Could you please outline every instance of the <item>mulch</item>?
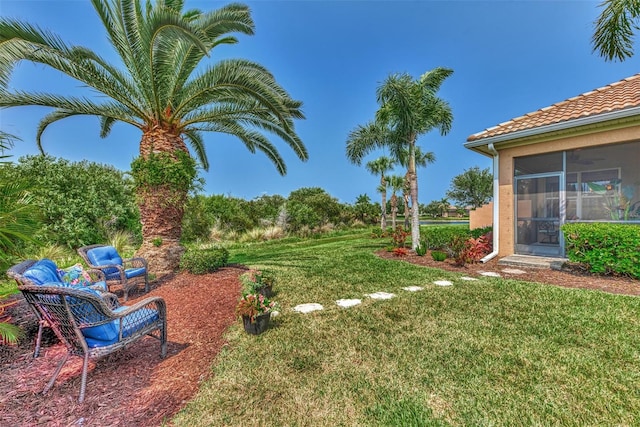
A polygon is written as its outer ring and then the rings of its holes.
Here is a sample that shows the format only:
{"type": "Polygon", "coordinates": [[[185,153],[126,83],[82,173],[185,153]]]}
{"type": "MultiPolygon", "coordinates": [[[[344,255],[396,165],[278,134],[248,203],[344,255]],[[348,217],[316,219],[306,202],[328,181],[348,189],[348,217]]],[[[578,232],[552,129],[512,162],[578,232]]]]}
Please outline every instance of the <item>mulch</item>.
{"type": "MultiPolygon", "coordinates": [[[[82,405],[77,402],[80,386],[81,362],[77,357],[68,362],[53,388],[46,396],[41,393],[66,349],[50,334],[46,333],[41,356],[36,359],[32,358],[34,334],[37,329],[27,307],[19,305],[13,310],[14,317],[32,321],[32,325],[23,325],[30,335],[17,346],[0,346],[0,426],[157,426],[168,422],[196,393],[201,383],[211,375],[211,367],[220,351],[226,344],[223,335],[224,331],[237,320],[233,312],[240,293],[239,275],[247,269],[239,267],[225,267],[215,273],[198,276],[183,272],[153,282],[150,294],[134,294],[130,301],[134,302],[149,296],[162,296],[167,303],[168,319],[168,356],[164,359],[160,359],[160,347],[158,341],[148,337],[123,350],[91,363],[85,400],[82,405]]],[[[505,272],[506,267],[498,265],[496,259],[484,264],[454,265],[451,261],[437,262],[429,256],[420,257],[414,254],[398,257],[386,251],[378,251],[378,256],[435,268],[477,276],[483,271],[497,272],[503,277],[545,283],[556,286],[588,289],[628,295],[640,295],[640,281],[622,277],[604,277],[587,274],[576,266],[569,265],[561,271],[542,269],[521,269],[526,273],[517,275],[505,272]]]]}
{"type": "Polygon", "coordinates": [[[40,394],[66,351],[50,331],[46,334],[40,357],[33,359],[34,334],[38,329],[28,308],[19,304],[15,310],[15,317],[22,316],[33,324],[25,326],[32,336],[13,347],[0,346],[0,426],[158,426],[175,415],[196,392],[200,383],[210,375],[212,362],[225,344],[223,332],[236,321],[234,311],[240,292],[238,276],[246,270],[240,268],[228,267],[211,274],[195,275],[183,272],[153,282],[150,294],[134,293],[126,304],[130,305],[149,296],[159,296],[165,299],[167,306],[168,338],[167,358],[161,360],[159,342],[154,338],[146,337],[127,348],[90,363],[85,400],[82,404],[78,403],[82,365],[81,358],[71,358],[47,395],[40,394]]]}

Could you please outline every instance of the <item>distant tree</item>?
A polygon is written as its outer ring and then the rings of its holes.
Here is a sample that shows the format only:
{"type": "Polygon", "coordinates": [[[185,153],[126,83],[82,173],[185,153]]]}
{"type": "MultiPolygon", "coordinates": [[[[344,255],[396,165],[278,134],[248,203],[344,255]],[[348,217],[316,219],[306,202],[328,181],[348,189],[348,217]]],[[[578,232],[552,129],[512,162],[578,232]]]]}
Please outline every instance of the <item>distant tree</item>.
{"type": "Polygon", "coordinates": [[[393,169],[395,162],[392,158],[386,156],[382,156],[375,160],[369,161],[366,165],[367,170],[372,174],[380,176],[380,183],[377,190],[381,193],[381,228],[382,230],[386,229],[386,183],[385,174],[393,169]]]}
{"type": "Polygon", "coordinates": [[[405,179],[401,176],[394,175],[386,177],[389,187],[391,188],[392,194],[390,202],[391,202],[392,223],[392,227],[395,231],[398,209],[398,198],[396,193],[402,190],[405,183],[405,179]]]}
{"type": "Polygon", "coordinates": [[[422,210],[424,214],[430,216],[434,218],[440,216],[441,211],[440,207],[440,203],[437,201],[432,201],[426,205],[420,205],[422,206],[422,210]]]}
{"type": "Polygon", "coordinates": [[[448,198],[458,202],[457,204],[463,207],[469,206],[473,208],[478,208],[489,202],[492,198],[493,192],[493,177],[489,168],[481,170],[477,166],[464,171],[462,174],[455,176],[452,180],[450,189],[446,194],[448,198]]]}
{"type": "Polygon", "coordinates": [[[318,187],[313,187],[309,188],[301,188],[291,192],[287,200],[287,211],[289,219],[289,225],[293,231],[297,231],[303,227],[314,228],[330,223],[335,223],[339,221],[342,210],[340,203],[323,189],[318,187]]]}
{"type": "Polygon", "coordinates": [[[446,198],[442,198],[436,202],[438,210],[439,216],[444,217],[447,212],[448,212],[450,204],[449,200],[446,198]]]}
{"type": "Polygon", "coordinates": [[[370,197],[366,194],[362,194],[357,197],[354,206],[353,205],[355,218],[366,224],[371,223],[376,221],[379,214],[379,207],[371,201],[370,197]]]}
{"type": "Polygon", "coordinates": [[[592,38],[593,50],[598,52],[600,56],[609,61],[617,60],[622,61],[633,56],[634,32],[638,30],[638,19],[640,16],[640,0],[604,0],[599,6],[604,8],[595,22],[595,29],[592,38]]]}

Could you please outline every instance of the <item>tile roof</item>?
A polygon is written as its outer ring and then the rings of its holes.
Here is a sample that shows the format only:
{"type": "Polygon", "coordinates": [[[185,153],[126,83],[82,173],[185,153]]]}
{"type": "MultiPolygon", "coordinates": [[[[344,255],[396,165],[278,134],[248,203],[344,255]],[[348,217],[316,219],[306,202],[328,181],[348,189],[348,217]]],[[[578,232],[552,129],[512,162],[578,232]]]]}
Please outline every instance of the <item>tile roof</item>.
{"type": "Polygon", "coordinates": [[[552,105],[513,119],[468,137],[467,141],[471,142],[487,138],[572,120],[625,109],[640,106],[640,73],[636,75],[552,105]]]}

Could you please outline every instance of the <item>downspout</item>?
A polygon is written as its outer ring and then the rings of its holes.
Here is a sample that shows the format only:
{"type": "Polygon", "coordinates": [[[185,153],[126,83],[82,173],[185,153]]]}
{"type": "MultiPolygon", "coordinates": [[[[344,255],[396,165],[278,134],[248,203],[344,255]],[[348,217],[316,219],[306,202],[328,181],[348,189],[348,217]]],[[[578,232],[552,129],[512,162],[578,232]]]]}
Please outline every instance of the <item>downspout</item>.
{"type": "Polygon", "coordinates": [[[489,151],[493,154],[493,176],[494,174],[493,190],[493,251],[480,260],[483,264],[497,256],[499,248],[499,153],[495,148],[493,143],[489,143],[487,147],[489,151]]]}

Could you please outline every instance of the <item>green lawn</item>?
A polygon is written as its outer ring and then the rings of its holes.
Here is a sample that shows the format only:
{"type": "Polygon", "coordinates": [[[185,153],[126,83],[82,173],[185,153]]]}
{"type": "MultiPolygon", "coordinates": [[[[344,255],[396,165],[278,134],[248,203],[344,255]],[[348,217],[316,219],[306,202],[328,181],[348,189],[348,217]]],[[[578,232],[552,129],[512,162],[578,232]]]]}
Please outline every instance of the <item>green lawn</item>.
{"type": "Polygon", "coordinates": [[[313,240],[273,242],[231,248],[231,262],[277,271],[276,298],[283,308],[270,329],[258,337],[245,334],[239,321],[228,331],[228,343],[212,367],[214,375],[173,422],[177,425],[209,426],[324,426],[563,425],[640,425],[640,298],[491,278],[468,283],[457,274],[375,257],[374,251],[387,245],[387,240],[372,240],[365,232],[313,240]],[[292,312],[294,305],[309,302],[323,303],[325,310],[308,314],[292,312]],[[340,309],[334,301],[345,298],[363,298],[361,306],[340,309]],[[362,296],[377,291],[394,292],[397,296],[390,300],[373,300],[362,296]],[[424,291],[411,293],[401,289],[411,285],[426,286],[424,291]],[[437,287],[431,282],[444,279],[455,283],[451,287],[437,287]]]}

